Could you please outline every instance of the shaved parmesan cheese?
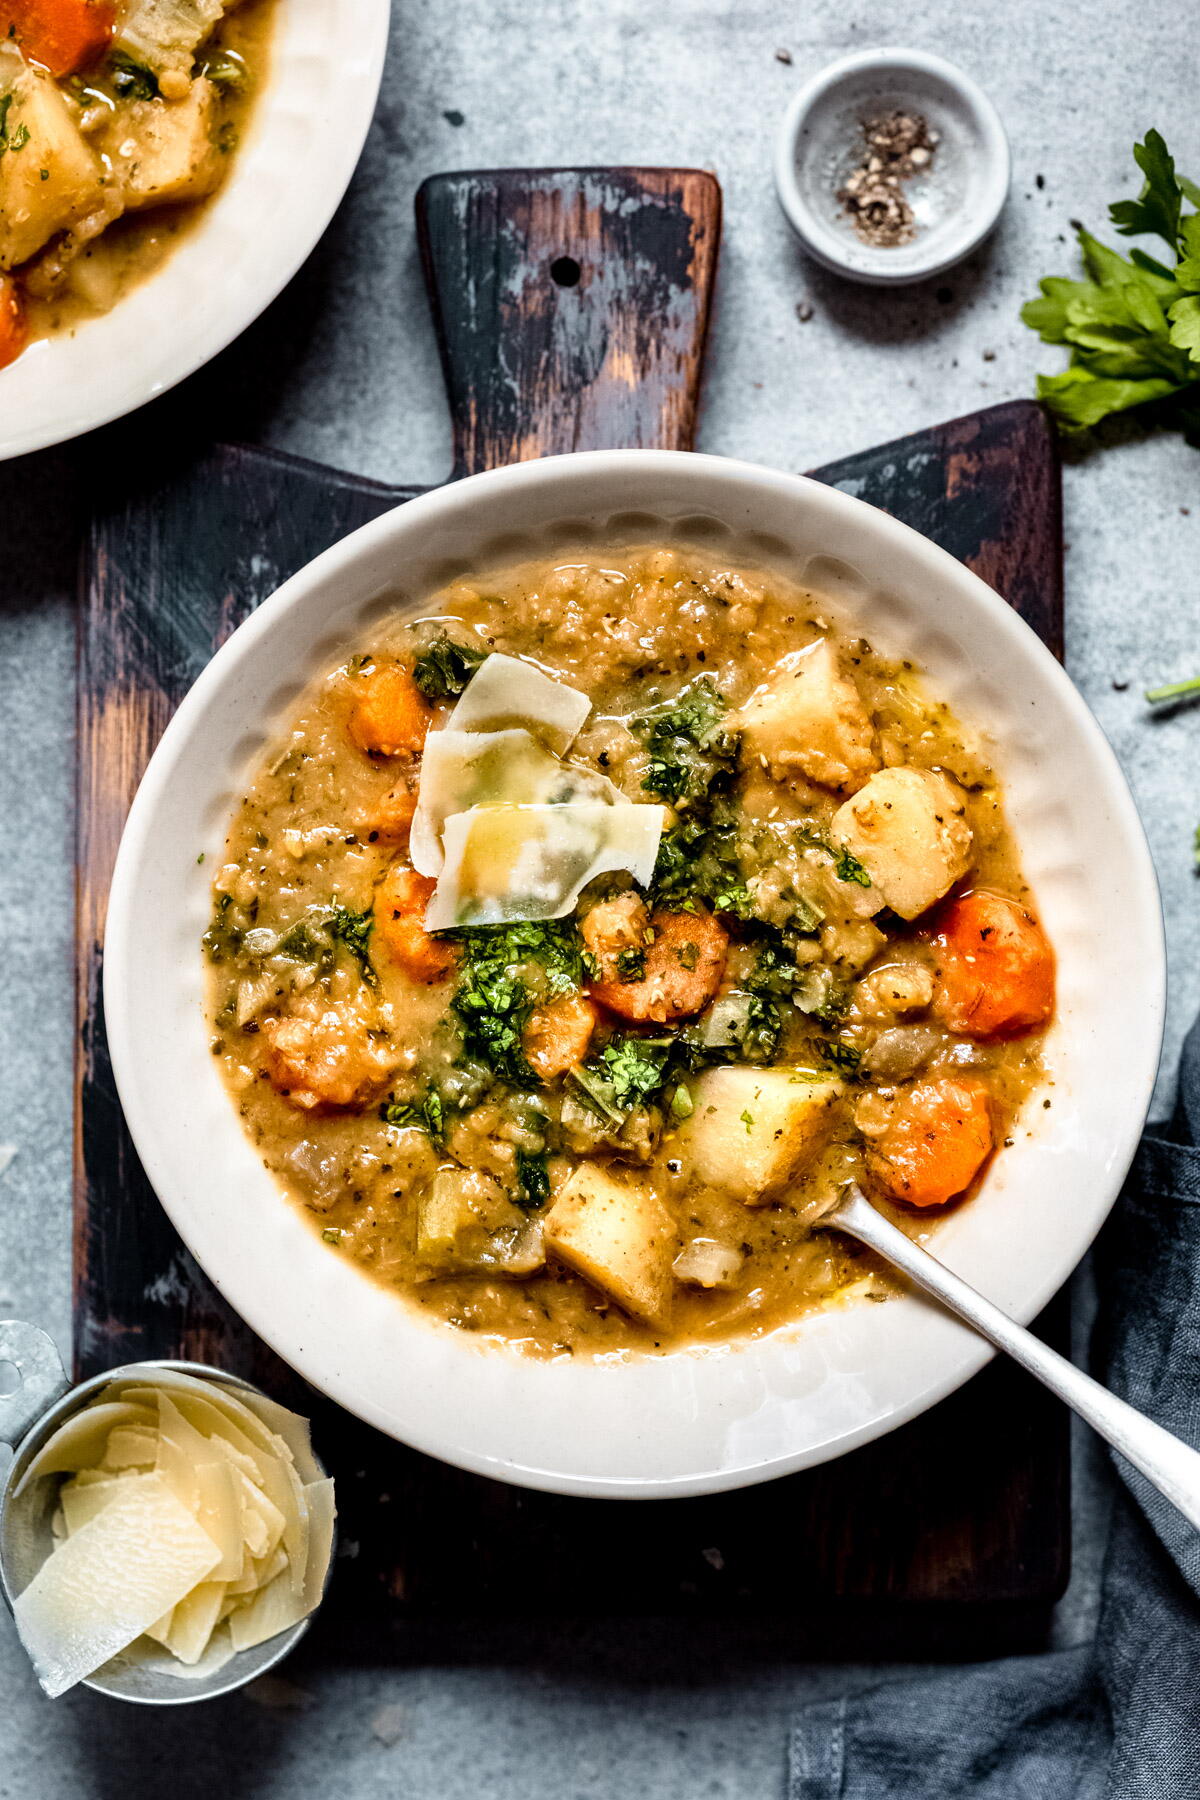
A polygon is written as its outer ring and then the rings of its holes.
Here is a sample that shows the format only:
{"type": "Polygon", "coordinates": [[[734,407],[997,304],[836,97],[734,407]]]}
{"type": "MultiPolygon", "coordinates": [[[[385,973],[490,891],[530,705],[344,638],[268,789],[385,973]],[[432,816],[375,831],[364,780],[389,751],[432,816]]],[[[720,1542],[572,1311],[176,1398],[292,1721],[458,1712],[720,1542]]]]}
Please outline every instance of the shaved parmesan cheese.
{"type": "Polygon", "coordinates": [[[156,1432],[148,1426],[129,1425],[116,1427],[109,1432],[104,1458],[104,1468],[116,1471],[133,1467],[152,1467],[156,1459],[158,1441],[156,1432]]]}
{"type": "Polygon", "coordinates": [[[417,805],[410,832],[410,857],[419,874],[438,876],[444,863],[442,836],[448,818],[477,806],[504,804],[540,804],[563,805],[584,799],[621,803],[623,797],[608,779],[597,772],[562,763],[523,729],[470,733],[448,729],[427,736],[422,762],[417,805]]]}
{"type": "Polygon", "coordinates": [[[80,1483],[79,1478],[66,1482],[60,1490],[59,1501],[63,1516],[64,1536],[72,1536],[107,1506],[118,1486],[143,1479],[141,1473],[114,1475],[100,1482],[80,1483]]]}
{"type": "Polygon", "coordinates": [[[165,1647],[184,1664],[193,1665],[200,1660],[216,1626],[225,1596],[226,1583],[211,1579],[198,1584],[174,1609],[165,1647]]]}
{"type": "Polygon", "coordinates": [[[535,665],[502,653],[492,653],[471,679],[449,718],[447,729],[458,732],[497,732],[509,727],[521,727],[560,756],[566,753],[592,708],[586,694],[545,673],[535,665]]]}
{"type": "Polygon", "coordinates": [[[48,1693],[62,1692],[120,1653],[124,1660],[191,1679],[215,1672],[238,1651],[296,1625],[320,1602],[333,1549],[334,1491],[313,1455],[307,1423],[278,1405],[227,1385],[166,1369],[153,1384],[118,1380],[51,1436],[25,1480],[63,1476],[52,1518],[54,1548],[17,1606],[23,1634],[48,1693]]]}
{"type": "Polygon", "coordinates": [[[572,910],[583,887],[603,872],[627,871],[643,887],[651,880],[663,827],[663,809],[656,805],[616,805],[586,801],[567,804],[479,806],[447,819],[444,832],[445,864],[425,916],[428,931],[562,917],[572,910]]]}
{"type": "Polygon", "coordinates": [[[118,1484],[109,1505],[55,1550],[14,1604],[14,1620],[45,1692],[57,1696],[116,1656],[202,1581],[219,1559],[219,1551],[157,1475],[151,1474],[118,1484]]]}
{"type": "Polygon", "coordinates": [[[45,1475],[75,1471],[97,1466],[102,1460],[110,1431],[116,1426],[130,1424],[155,1425],[155,1416],[151,1409],[127,1403],[117,1402],[109,1404],[95,1404],[81,1410],[56,1431],[30,1463],[15,1490],[15,1497],[23,1493],[34,1480],[45,1475]]]}

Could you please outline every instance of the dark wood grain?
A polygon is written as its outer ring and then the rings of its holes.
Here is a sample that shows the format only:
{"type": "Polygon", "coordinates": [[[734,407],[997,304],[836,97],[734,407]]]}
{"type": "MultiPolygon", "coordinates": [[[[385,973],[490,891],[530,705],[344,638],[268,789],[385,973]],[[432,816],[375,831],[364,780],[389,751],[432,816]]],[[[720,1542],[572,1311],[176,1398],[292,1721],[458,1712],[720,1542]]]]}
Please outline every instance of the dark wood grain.
{"type": "Polygon", "coordinates": [[[471,172],[431,177],[417,193],[418,230],[433,306],[453,424],[455,476],[562,451],[624,447],[691,448],[720,231],[722,195],[715,177],[697,170],[600,169],[471,172]]]}
{"type": "MultiPolygon", "coordinates": [[[[76,1363],[82,1375],[135,1355],[191,1355],[249,1375],[315,1412],[318,1439],[337,1474],[344,1539],[359,1547],[339,1576],[338,1593],[360,1621],[374,1599],[381,1610],[592,1613],[763,1611],[805,1615],[832,1603],[936,1603],[937,1613],[1036,1606],[1052,1600],[1066,1578],[1068,1537],[1065,1414],[1012,1367],[995,1365],[943,1406],[878,1443],[813,1473],[735,1495],[642,1507],[525,1493],[438,1465],[382,1438],[316,1397],[228,1310],[176,1238],[136,1159],[116,1101],[99,1007],[104,902],[120,830],[143,767],[172,710],[223,638],[286,576],[344,534],[413,494],[262,450],[157,443],[143,420],[99,438],[89,488],[98,497],[84,567],[79,656],[78,1069],[76,1164],[76,1363]]],[[[921,528],[996,584],[1052,646],[1062,641],[1058,477],[1051,438],[1036,407],[1015,402],[817,469],[815,474],[921,528]]],[[[584,268],[622,242],[634,268],[592,284],[618,316],[645,295],[646,318],[679,309],[680,239],[704,241],[690,331],[666,368],[654,332],[616,332],[655,373],[659,424],[638,412],[639,441],[675,445],[689,441],[716,248],[710,178],[650,171],[554,172],[525,178],[539,199],[518,207],[519,172],[484,178],[476,205],[460,190],[470,177],[442,177],[425,188],[425,218],[454,201],[474,231],[502,232],[493,204],[500,181],[517,216],[583,220],[569,240],[541,233],[539,256],[571,252],[584,268]],[[654,234],[620,238],[611,217],[580,197],[602,191],[610,208],[634,209],[639,182],[648,208],[681,207],[684,221],[665,231],[661,282],[646,274],[654,234]]],[[[520,454],[615,438],[597,414],[605,361],[570,354],[576,325],[593,347],[608,328],[551,300],[564,405],[559,414],[539,385],[524,427],[519,408],[495,420],[486,370],[501,361],[512,323],[499,303],[467,348],[478,376],[459,367],[462,322],[444,337],[464,470],[489,446],[520,454]],[[485,400],[467,404],[476,378],[485,400]]],[[[460,316],[465,267],[486,274],[500,256],[475,243],[465,261],[431,254],[431,277],[455,287],[460,316]]],[[[531,356],[520,377],[534,384],[544,363],[531,356]]]]}

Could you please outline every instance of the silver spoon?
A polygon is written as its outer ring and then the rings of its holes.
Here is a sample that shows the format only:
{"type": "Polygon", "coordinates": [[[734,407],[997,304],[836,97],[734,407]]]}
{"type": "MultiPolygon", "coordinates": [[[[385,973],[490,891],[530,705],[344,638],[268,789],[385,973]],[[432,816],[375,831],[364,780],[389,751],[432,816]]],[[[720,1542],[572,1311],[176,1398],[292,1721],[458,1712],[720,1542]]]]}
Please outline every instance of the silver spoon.
{"type": "Polygon", "coordinates": [[[1042,1382],[1096,1430],[1120,1455],[1135,1466],[1196,1528],[1200,1530],[1200,1453],[1123,1401],[1017,1323],[878,1213],[855,1183],[848,1182],[834,1208],[821,1216],[820,1225],[845,1232],[872,1248],[1042,1382]]]}

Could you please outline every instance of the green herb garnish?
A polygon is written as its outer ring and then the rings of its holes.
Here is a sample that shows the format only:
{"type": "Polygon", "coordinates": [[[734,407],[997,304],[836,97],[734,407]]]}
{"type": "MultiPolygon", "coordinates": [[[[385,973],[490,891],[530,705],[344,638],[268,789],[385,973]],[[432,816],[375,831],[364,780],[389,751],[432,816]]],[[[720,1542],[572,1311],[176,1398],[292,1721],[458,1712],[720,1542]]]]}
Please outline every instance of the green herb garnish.
{"type": "Polygon", "coordinates": [[[328,929],[333,938],[344,945],[358,963],[364,979],[372,988],[378,985],[378,979],[370,958],[369,942],[373,926],[373,912],[369,909],[359,913],[338,904],[329,920],[328,929]]]}
{"type": "Polygon", "coordinates": [[[413,677],[419,689],[428,699],[435,700],[459,697],[489,652],[481,648],[453,640],[443,634],[432,641],[416,660],[413,671],[413,677]]]}
{"type": "Polygon", "coordinates": [[[465,1052],[505,1079],[522,1083],[535,1079],[521,1048],[522,1035],[535,1006],[543,999],[576,990],[582,983],[581,939],[572,921],[553,921],[463,929],[453,934],[463,949],[457,987],[451,1006],[462,1028],[465,1052]]]}
{"type": "Polygon", "coordinates": [[[110,58],[111,77],[114,90],[121,98],[136,100],[149,100],[157,97],[160,91],[157,77],[150,68],[138,63],[122,52],[115,52],[110,58]]]}
{"type": "Polygon", "coordinates": [[[707,674],[686,687],[675,699],[631,720],[629,729],[647,748],[650,764],[641,786],[681,809],[706,797],[717,776],[730,772],[736,759],[739,738],[722,724],[728,703],[707,674]]]}
{"type": "Polygon", "coordinates": [[[620,983],[630,983],[644,980],[645,974],[646,950],[640,946],[621,950],[616,957],[616,970],[617,978],[620,983]]]}
{"type": "Polygon", "coordinates": [[[8,115],[15,96],[11,91],[0,97],[0,156],[9,151],[16,153],[23,149],[29,140],[30,134],[28,129],[24,124],[20,124],[10,131],[8,123],[8,115]]]}
{"type": "Polygon", "coordinates": [[[1087,280],[1048,277],[1039,283],[1042,297],[1025,304],[1020,317],[1047,342],[1070,347],[1070,364],[1062,374],[1037,377],[1038,395],[1067,432],[1086,431],[1108,415],[1156,402],[1165,423],[1182,430],[1190,443],[1200,446],[1200,210],[1200,186],[1177,173],[1162,136],[1152,129],[1132,152],[1145,180],[1139,199],[1118,201],[1109,207],[1110,222],[1122,236],[1155,235],[1167,245],[1170,261],[1163,262],[1135,248],[1127,259],[1098,241],[1081,225],[1076,228],[1087,280]]]}
{"type": "Polygon", "coordinates": [[[822,1056],[828,1067],[852,1077],[858,1070],[862,1059],[861,1052],[845,1042],[831,1039],[821,1045],[822,1056]]]}
{"type": "Polygon", "coordinates": [[[516,1154],[516,1168],[520,1191],[514,1196],[517,1205],[526,1210],[535,1210],[543,1206],[550,1197],[550,1185],[545,1152],[535,1153],[518,1150],[516,1154]]]}
{"type": "Polygon", "coordinates": [[[443,1140],[445,1127],[445,1108],[441,1095],[431,1086],[421,1101],[404,1102],[391,1099],[383,1103],[379,1109],[381,1118],[389,1125],[401,1128],[413,1128],[421,1130],[434,1142],[440,1145],[443,1140]]]}

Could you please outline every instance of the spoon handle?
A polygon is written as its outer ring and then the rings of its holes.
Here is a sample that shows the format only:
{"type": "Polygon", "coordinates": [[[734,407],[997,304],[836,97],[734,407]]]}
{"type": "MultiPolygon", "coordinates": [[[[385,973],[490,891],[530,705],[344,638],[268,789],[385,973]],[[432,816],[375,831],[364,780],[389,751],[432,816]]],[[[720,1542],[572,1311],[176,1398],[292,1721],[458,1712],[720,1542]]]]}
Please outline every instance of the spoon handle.
{"type": "Polygon", "coordinates": [[[1026,1330],[881,1215],[852,1182],[834,1209],[821,1222],[845,1231],[884,1256],[912,1280],[1040,1380],[1095,1429],[1123,1457],[1133,1465],[1200,1530],[1200,1453],[1123,1401],[1026,1330]]]}

